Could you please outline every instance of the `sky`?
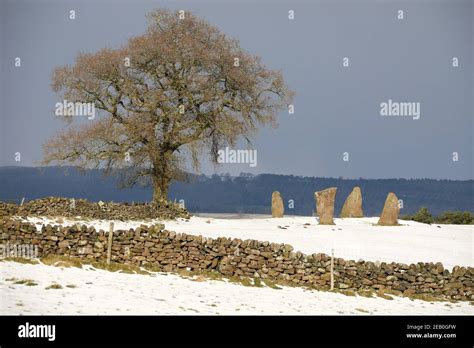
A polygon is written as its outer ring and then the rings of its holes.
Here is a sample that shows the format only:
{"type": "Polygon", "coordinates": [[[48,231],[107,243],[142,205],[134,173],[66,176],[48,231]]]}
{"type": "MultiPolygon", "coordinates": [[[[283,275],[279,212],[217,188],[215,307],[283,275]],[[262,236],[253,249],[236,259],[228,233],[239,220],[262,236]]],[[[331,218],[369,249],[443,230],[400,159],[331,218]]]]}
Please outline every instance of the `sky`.
{"type": "MultiPolygon", "coordinates": [[[[157,7],[189,11],[205,19],[231,37],[237,38],[244,49],[260,57],[268,68],[281,70],[286,82],[295,93],[294,115],[285,111],[278,114],[278,128],[262,128],[252,141],[252,148],[257,151],[257,165],[226,163],[216,167],[202,157],[201,173],[267,173],[325,177],[473,179],[473,117],[474,113],[473,72],[473,33],[474,11],[473,0],[419,1],[203,1],[199,0],[189,1],[50,1],[0,0],[0,165],[36,166],[42,157],[42,143],[66,126],[54,114],[55,104],[63,99],[51,90],[51,74],[55,67],[73,64],[78,52],[93,53],[104,47],[115,48],[125,43],[129,37],[143,33],[146,28],[146,14],[157,7]],[[413,109],[405,116],[382,116],[381,105],[390,101],[396,103],[412,103],[413,109]],[[16,57],[21,58],[21,67],[14,66],[16,57]],[[76,19],[69,19],[70,10],[75,10],[76,19]],[[288,19],[290,10],[294,11],[294,19],[288,19]]],[[[245,143],[239,143],[236,149],[246,149],[245,143]]]]}

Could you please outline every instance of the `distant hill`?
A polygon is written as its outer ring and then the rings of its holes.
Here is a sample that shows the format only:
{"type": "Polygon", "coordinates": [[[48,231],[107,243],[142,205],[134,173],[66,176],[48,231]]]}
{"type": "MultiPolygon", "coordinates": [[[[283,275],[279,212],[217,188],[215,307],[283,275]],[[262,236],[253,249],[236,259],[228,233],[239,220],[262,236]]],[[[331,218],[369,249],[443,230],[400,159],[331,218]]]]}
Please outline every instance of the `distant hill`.
{"type": "MultiPolygon", "coordinates": [[[[172,184],[168,198],[179,200],[183,199],[187,208],[192,212],[235,213],[270,213],[271,192],[278,189],[284,198],[286,213],[293,215],[311,215],[315,208],[314,192],[332,186],[338,187],[336,198],[336,213],[339,214],[343,202],[354,186],[361,186],[364,212],[368,216],[379,215],[388,192],[393,191],[403,202],[402,214],[412,214],[423,206],[428,207],[431,213],[436,214],[450,210],[473,211],[473,180],[463,181],[423,179],[353,179],[321,178],[266,174],[256,175],[242,174],[236,178],[226,175],[191,175],[189,182],[172,184]],[[294,209],[288,208],[289,199],[294,201],[294,209]]],[[[137,187],[130,189],[117,189],[117,178],[104,178],[101,170],[88,170],[83,173],[68,167],[66,175],[63,168],[0,167],[0,199],[19,202],[23,196],[28,200],[49,196],[56,196],[76,198],[85,198],[92,201],[115,201],[120,202],[147,201],[151,200],[151,189],[146,187],[137,187]]]]}

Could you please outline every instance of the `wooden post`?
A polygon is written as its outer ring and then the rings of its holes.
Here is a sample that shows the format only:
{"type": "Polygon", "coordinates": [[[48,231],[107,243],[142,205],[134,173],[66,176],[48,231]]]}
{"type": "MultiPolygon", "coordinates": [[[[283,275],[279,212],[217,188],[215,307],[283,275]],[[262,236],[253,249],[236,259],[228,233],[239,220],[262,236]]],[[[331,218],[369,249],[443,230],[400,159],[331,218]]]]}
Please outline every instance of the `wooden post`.
{"type": "Polygon", "coordinates": [[[330,268],[331,276],[330,282],[331,280],[331,285],[330,289],[333,290],[334,288],[334,250],[332,247],[331,252],[331,264],[330,268]]]}
{"type": "Polygon", "coordinates": [[[113,235],[114,223],[112,222],[110,222],[108,240],[107,257],[107,264],[110,264],[111,260],[111,255],[112,249],[111,251],[113,235]]]}

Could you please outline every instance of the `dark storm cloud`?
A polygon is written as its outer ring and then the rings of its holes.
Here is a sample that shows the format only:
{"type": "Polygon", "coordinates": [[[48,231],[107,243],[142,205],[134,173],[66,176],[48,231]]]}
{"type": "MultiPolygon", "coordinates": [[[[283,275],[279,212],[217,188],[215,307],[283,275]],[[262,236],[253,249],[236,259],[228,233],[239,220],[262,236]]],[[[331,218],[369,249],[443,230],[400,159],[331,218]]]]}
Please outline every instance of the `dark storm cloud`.
{"type": "MultiPolygon", "coordinates": [[[[54,105],[61,99],[50,90],[52,70],[59,65],[72,64],[78,52],[93,52],[103,47],[117,47],[131,36],[141,34],[146,28],[145,14],[153,9],[161,7],[189,10],[204,18],[227,34],[240,40],[242,47],[259,56],[268,67],[282,70],[287,82],[296,93],[295,114],[281,113],[278,129],[261,129],[252,146],[258,151],[258,165],[254,168],[242,164],[236,165],[224,164],[217,170],[234,174],[241,172],[260,172],[316,176],[383,178],[402,177],[420,177],[462,179],[472,179],[473,55],[473,1],[411,1],[407,2],[345,1],[316,2],[300,1],[277,2],[261,1],[138,1],[3,1],[0,10],[1,33],[1,120],[1,165],[33,165],[42,157],[41,144],[64,125],[54,114],[54,105]],[[379,104],[389,100],[420,103],[420,119],[405,117],[381,117],[379,104]],[[21,57],[22,68],[14,68],[14,57],[21,57]],[[14,162],[14,152],[21,152],[22,162],[14,162]],[[452,67],[452,57],[459,57],[459,68],[452,67]],[[72,8],[78,17],[71,21],[67,15],[72,8]],[[290,21],[287,14],[290,9],[295,10],[295,19],[290,21]],[[404,10],[405,19],[397,20],[398,9],[404,10]],[[452,162],[452,152],[459,152],[459,162],[452,162]],[[349,57],[349,68],[342,67],[343,57],[349,57]],[[349,152],[349,162],[343,161],[343,152],[349,152]]],[[[205,161],[202,168],[205,173],[213,173],[214,167],[205,161]]]]}

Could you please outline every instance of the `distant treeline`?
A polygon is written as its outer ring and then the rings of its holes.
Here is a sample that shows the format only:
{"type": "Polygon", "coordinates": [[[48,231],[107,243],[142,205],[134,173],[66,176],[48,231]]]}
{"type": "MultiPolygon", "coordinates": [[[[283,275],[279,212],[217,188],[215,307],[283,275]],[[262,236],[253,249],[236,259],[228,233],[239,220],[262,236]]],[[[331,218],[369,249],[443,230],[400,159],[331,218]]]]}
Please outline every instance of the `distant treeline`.
{"type": "MultiPolygon", "coordinates": [[[[386,197],[389,192],[395,192],[399,199],[403,200],[402,214],[414,214],[422,207],[427,207],[432,214],[438,215],[447,211],[473,211],[473,180],[464,181],[424,179],[360,179],[320,178],[285,175],[262,174],[255,176],[248,174],[242,174],[236,177],[228,175],[190,175],[188,182],[180,182],[172,184],[169,194],[171,200],[183,200],[186,207],[192,212],[235,213],[270,213],[271,193],[276,190],[280,191],[285,203],[286,214],[297,215],[311,215],[315,208],[314,192],[326,188],[334,186],[338,188],[336,199],[336,215],[340,213],[343,202],[354,186],[359,186],[362,191],[364,212],[366,216],[375,216],[380,214],[386,197]]],[[[107,201],[126,202],[151,200],[151,189],[147,187],[136,187],[129,189],[118,189],[116,178],[104,178],[101,170],[89,170],[81,173],[73,168],[68,168],[65,175],[64,169],[56,167],[40,168],[18,167],[0,167],[0,200],[20,201],[22,197],[30,199],[52,196],[83,198],[94,201],[107,201]]]]}

